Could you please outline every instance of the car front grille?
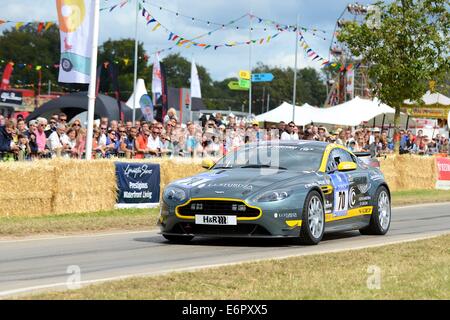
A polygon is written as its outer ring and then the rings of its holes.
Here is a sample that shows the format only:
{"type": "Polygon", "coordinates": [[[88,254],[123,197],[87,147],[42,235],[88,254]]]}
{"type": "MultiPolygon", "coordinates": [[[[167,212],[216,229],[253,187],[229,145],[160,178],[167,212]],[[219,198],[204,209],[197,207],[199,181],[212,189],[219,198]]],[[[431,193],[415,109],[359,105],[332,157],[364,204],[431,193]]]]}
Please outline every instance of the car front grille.
{"type": "Polygon", "coordinates": [[[177,211],[179,215],[193,217],[197,214],[208,215],[231,215],[236,216],[239,218],[256,218],[260,216],[261,210],[257,208],[248,206],[244,201],[236,200],[196,200],[194,199],[186,204],[178,207],[177,211]]]}

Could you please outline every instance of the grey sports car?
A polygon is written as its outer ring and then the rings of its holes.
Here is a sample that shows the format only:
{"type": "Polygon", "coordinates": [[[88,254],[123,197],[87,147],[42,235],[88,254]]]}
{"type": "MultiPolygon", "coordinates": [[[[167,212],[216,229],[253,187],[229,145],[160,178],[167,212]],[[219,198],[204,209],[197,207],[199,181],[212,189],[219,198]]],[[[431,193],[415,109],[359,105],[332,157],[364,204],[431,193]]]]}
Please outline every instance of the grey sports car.
{"type": "Polygon", "coordinates": [[[380,170],[360,160],[357,155],[339,145],[313,141],[299,141],[271,141],[244,145],[236,151],[229,153],[211,166],[204,161],[204,166],[211,170],[192,177],[175,181],[168,185],[163,192],[159,222],[162,235],[171,242],[186,242],[197,236],[221,237],[282,238],[289,237],[298,238],[302,244],[316,244],[320,242],[325,232],[358,230],[363,234],[384,235],[389,229],[391,218],[391,200],[389,188],[380,170]]]}

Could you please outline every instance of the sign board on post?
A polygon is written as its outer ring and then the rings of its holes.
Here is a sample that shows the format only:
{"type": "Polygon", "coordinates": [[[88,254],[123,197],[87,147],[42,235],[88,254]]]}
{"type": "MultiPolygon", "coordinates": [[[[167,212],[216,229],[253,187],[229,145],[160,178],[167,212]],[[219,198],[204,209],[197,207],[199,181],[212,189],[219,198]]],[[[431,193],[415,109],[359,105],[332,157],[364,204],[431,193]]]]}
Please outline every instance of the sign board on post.
{"type": "Polygon", "coordinates": [[[252,74],[252,82],[269,82],[273,81],[274,77],[275,76],[271,73],[262,73],[258,74],[252,74]]]}
{"type": "Polygon", "coordinates": [[[143,163],[135,163],[115,162],[116,172],[116,176],[118,191],[118,198],[116,206],[118,208],[145,208],[158,206],[160,198],[160,168],[159,164],[143,163]]]}
{"type": "Polygon", "coordinates": [[[250,80],[251,78],[251,72],[249,71],[244,70],[240,70],[239,74],[239,78],[247,80],[250,80]]]}
{"type": "Polygon", "coordinates": [[[230,81],[228,84],[229,89],[232,90],[236,90],[247,91],[248,89],[249,88],[244,88],[240,87],[239,82],[237,81],[230,81]]]}
{"type": "Polygon", "coordinates": [[[441,189],[450,190],[450,158],[438,157],[436,159],[437,168],[438,172],[438,176],[436,184],[436,189],[441,189]]]}
{"type": "Polygon", "coordinates": [[[249,89],[251,85],[251,81],[249,80],[243,79],[239,79],[239,86],[242,88],[249,89]]]}

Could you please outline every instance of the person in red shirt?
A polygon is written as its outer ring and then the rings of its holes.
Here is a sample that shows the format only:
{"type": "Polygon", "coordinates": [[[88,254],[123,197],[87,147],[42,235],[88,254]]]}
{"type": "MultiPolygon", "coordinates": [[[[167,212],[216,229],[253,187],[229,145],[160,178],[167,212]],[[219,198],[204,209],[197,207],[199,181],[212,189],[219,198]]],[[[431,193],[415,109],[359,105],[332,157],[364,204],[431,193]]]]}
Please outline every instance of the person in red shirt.
{"type": "Polygon", "coordinates": [[[138,136],[136,142],[136,153],[135,158],[137,159],[141,159],[145,158],[145,155],[148,154],[149,151],[147,146],[148,140],[149,135],[150,137],[150,131],[146,129],[144,129],[143,133],[138,136]]]}

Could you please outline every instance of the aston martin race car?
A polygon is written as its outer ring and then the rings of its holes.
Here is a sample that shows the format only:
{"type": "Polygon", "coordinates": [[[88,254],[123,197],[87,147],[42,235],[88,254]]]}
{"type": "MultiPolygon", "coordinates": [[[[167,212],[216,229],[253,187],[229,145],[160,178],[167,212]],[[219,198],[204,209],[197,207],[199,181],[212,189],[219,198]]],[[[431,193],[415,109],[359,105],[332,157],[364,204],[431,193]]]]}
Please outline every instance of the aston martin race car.
{"type": "Polygon", "coordinates": [[[301,141],[270,141],[244,145],[236,151],[229,153],[214,164],[204,160],[203,165],[208,171],[192,177],[175,181],[168,185],[163,192],[160,209],[159,225],[163,236],[171,242],[187,242],[197,236],[208,237],[297,238],[302,244],[319,244],[325,232],[338,232],[358,229],[362,234],[383,235],[389,230],[391,218],[391,198],[389,188],[379,168],[368,165],[343,146],[321,142],[301,141]]]}

